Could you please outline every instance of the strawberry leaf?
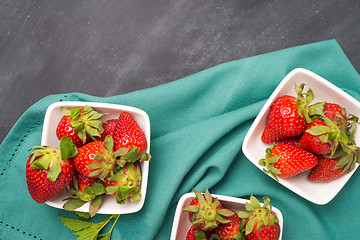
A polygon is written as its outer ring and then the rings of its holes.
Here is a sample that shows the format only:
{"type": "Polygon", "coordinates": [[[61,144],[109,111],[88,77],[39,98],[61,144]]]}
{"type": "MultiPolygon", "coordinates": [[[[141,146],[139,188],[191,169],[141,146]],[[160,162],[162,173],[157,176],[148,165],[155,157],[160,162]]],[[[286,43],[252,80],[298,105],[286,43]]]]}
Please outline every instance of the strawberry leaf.
{"type": "Polygon", "coordinates": [[[45,155],[32,162],[31,167],[31,168],[36,169],[42,169],[47,170],[49,167],[52,160],[52,157],[49,155],[45,155]]]}
{"type": "Polygon", "coordinates": [[[83,122],[73,121],[72,120],[71,124],[74,129],[74,130],[79,131],[81,131],[85,129],[85,124],[83,122]]]}
{"type": "Polygon", "coordinates": [[[270,203],[270,198],[266,196],[264,197],[263,198],[264,203],[263,208],[267,208],[267,206],[270,206],[270,212],[272,208],[272,207],[270,203]]]}
{"type": "Polygon", "coordinates": [[[268,158],[268,164],[273,164],[277,162],[281,157],[282,156],[274,156],[270,158],[268,158]]]}
{"type": "MultiPolygon", "coordinates": [[[[213,233],[210,237],[210,239],[208,240],[221,240],[219,236],[217,234],[213,233]]],[[[236,236],[235,239],[237,239],[236,236]]]]}
{"type": "Polygon", "coordinates": [[[99,183],[94,183],[93,185],[92,183],[92,188],[93,190],[95,195],[101,195],[105,193],[105,186],[103,184],[99,183]]]}
{"type": "Polygon", "coordinates": [[[196,196],[196,198],[200,204],[200,205],[205,206],[207,204],[205,198],[203,196],[198,190],[194,189],[193,190],[196,196]]]}
{"type": "Polygon", "coordinates": [[[255,207],[251,205],[251,204],[247,202],[246,204],[245,202],[245,207],[247,211],[252,212],[255,208],[255,207]]]}
{"type": "Polygon", "coordinates": [[[216,212],[219,212],[217,213],[223,216],[228,217],[232,216],[234,213],[233,211],[223,208],[224,209],[220,209],[216,212]]]}
{"type": "Polygon", "coordinates": [[[316,103],[309,107],[309,115],[313,116],[315,115],[324,116],[324,112],[323,111],[325,103],[326,102],[319,102],[317,103],[316,103]]]}
{"type": "Polygon", "coordinates": [[[64,209],[68,211],[72,211],[84,205],[86,202],[77,198],[70,198],[63,206],[64,209]]]}
{"type": "Polygon", "coordinates": [[[306,92],[305,96],[306,94],[306,103],[309,104],[313,101],[314,97],[313,91],[310,89],[306,92]]]}
{"type": "Polygon", "coordinates": [[[110,230],[106,235],[110,235],[120,215],[111,215],[110,217],[101,222],[97,223],[88,222],[84,221],[67,218],[59,216],[59,217],[66,227],[75,232],[73,234],[80,236],[76,239],[79,240],[94,240],[98,239],[99,236],[104,237],[105,234],[100,234],[99,233],[110,221],[111,219],[115,218],[115,220],[110,230]]]}
{"type": "Polygon", "coordinates": [[[324,134],[330,132],[330,128],[327,126],[313,126],[315,127],[311,127],[311,128],[306,130],[306,132],[310,133],[311,135],[315,135],[315,136],[324,134]]]}
{"type": "Polygon", "coordinates": [[[101,205],[102,200],[102,196],[100,195],[98,196],[90,203],[89,208],[89,213],[91,217],[95,216],[101,205]]]}
{"type": "Polygon", "coordinates": [[[98,235],[98,239],[96,240],[110,240],[112,231],[113,231],[114,227],[115,226],[117,221],[120,216],[121,215],[114,215],[112,216],[116,219],[115,220],[111,228],[107,233],[98,235]]]}
{"type": "Polygon", "coordinates": [[[106,193],[109,194],[113,194],[118,191],[118,187],[116,186],[109,186],[105,188],[106,193]]]}
{"type": "Polygon", "coordinates": [[[63,107],[61,107],[61,113],[65,116],[70,116],[71,115],[71,111],[63,107]]]}
{"type": "Polygon", "coordinates": [[[80,219],[85,221],[90,219],[91,217],[89,213],[87,212],[85,212],[73,211],[74,214],[76,214],[76,216],[80,218],[80,219]]]}
{"type": "Polygon", "coordinates": [[[61,138],[60,143],[60,148],[61,158],[64,160],[71,158],[73,158],[78,154],[78,150],[71,140],[67,137],[65,136],[61,138]]]}
{"type": "Polygon", "coordinates": [[[70,110],[70,115],[71,119],[76,119],[80,114],[80,109],[82,108],[74,108],[70,110]]]}
{"type": "Polygon", "coordinates": [[[59,160],[55,160],[53,161],[52,162],[51,167],[49,169],[47,175],[47,179],[51,181],[55,181],[61,172],[62,170],[60,163],[60,161],[59,160]]]}
{"type": "Polygon", "coordinates": [[[324,143],[328,143],[329,141],[329,135],[321,135],[320,137],[319,135],[319,140],[324,143]]]}
{"type": "Polygon", "coordinates": [[[87,222],[79,220],[68,218],[63,217],[59,216],[59,217],[65,226],[69,228],[70,230],[75,231],[80,231],[87,228],[93,227],[96,223],[87,222]]]}
{"type": "Polygon", "coordinates": [[[195,205],[190,205],[185,207],[184,206],[183,211],[188,212],[197,212],[201,209],[197,206],[195,205]]]}
{"type": "Polygon", "coordinates": [[[84,127],[86,134],[87,132],[90,136],[94,137],[96,136],[100,137],[100,134],[98,130],[90,126],[86,126],[84,127]]]}
{"type": "Polygon", "coordinates": [[[99,169],[97,170],[96,170],[90,173],[89,176],[90,177],[94,177],[102,173],[104,170],[100,169],[99,169]]]}
{"type": "Polygon", "coordinates": [[[97,238],[97,240],[110,240],[111,238],[111,232],[108,232],[104,234],[99,234],[97,238]]]}
{"type": "Polygon", "coordinates": [[[107,151],[111,153],[113,150],[113,144],[114,146],[113,138],[109,135],[107,135],[104,140],[104,145],[107,151]]]}
{"type": "Polygon", "coordinates": [[[231,221],[224,218],[217,214],[215,217],[216,220],[220,223],[224,224],[230,222],[231,222],[231,221]]]}
{"type": "Polygon", "coordinates": [[[212,203],[213,199],[213,198],[208,189],[207,187],[205,193],[205,198],[208,203],[212,203]]]}
{"type": "Polygon", "coordinates": [[[250,212],[238,211],[237,214],[239,217],[239,218],[244,219],[246,219],[252,215],[252,213],[250,212]]]}
{"type": "Polygon", "coordinates": [[[255,218],[253,217],[251,217],[249,221],[247,223],[245,227],[245,234],[247,235],[249,234],[253,231],[255,222],[255,218]]]}
{"type": "Polygon", "coordinates": [[[127,152],[128,152],[130,148],[126,147],[122,147],[124,148],[119,148],[119,149],[115,151],[115,155],[118,156],[125,156],[127,152]]]}
{"type": "Polygon", "coordinates": [[[258,208],[262,207],[260,205],[260,203],[257,198],[255,198],[252,194],[250,198],[250,203],[253,207],[258,208]]]}
{"type": "Polygon", "coordinates": [[[199,240],[207,240],[205,233],[201,230],[199,229],[197,229],[195,233],[196,239],[199,240]]]}
{"type": "MultiPolygon", "coordinates": [[[[100,162],[95,162],[91,163],[88,167],[90,169],[97,169],[102,167],[104,165],[100,162]]],[[[100,160],[99,157],[97,157],[99,158],[95,157],[95,160],[100,160]]],[[[100,154],[99,155],[102,157],[100,154]]]]}
{"type": "Polygon", "coordinates": [[[77,132],[79,137],[83,142],[84,144],[86,141],[86,132],[84,131],[79,131],[77,132]]]}

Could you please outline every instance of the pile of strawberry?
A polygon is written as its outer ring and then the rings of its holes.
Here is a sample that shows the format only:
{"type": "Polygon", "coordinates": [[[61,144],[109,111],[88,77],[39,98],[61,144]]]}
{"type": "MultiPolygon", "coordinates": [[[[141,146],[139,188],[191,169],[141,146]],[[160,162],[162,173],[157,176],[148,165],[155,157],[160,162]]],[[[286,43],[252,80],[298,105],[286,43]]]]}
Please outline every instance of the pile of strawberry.
{"type": "Polygon", "coordinates": [[[310,105],[314,98],[314,95],[311,89],[303,94],[305,83],[299,86],[295,85],[295,91],[298,98],[288,95],[280,96],[271,106],[269,112],[265,128],[262,134],[261,139],[265,144],[274,144],[266,150],[266,157],[260,160],[259,164],[265,167],[264,171],[274,177],[278,182],[278,178],[289,178],[303,172],[310,170],[306,178],[311,182],[328,182],[338,178],[350,172],[355,168],[355,164],[360,162],[360,153],[359,149],[356,145],[354,138],[358,121],[357,117],[350,114],[347,117],[345,109],[336,103],[320,102],[310,105]]]}
{"type": "Polygon", "coordinates": [[[29,192],[32,198],[38,203],[43,203],[54,198],[65,190],[68,192],[69,197],[64,205],[64,210],[74,210],[89,202],[89,213],[93,217],[100,207],[103,195],[114,195],[117,203],[124,204],[129,197],[131,202],[141,198],[141,176],[140,162],[150,160],[151,156],[147,152],[147,140],[144,133],[133,117],[128,112],[121,112],[118,118],[105,121],[101,118],[106,114],[97,112],[89,106],[84,107],[71,109],[61,108],[63,116],[57,126],[56,135],[60,142],[60,147],[39,146],[33,147],[26,165],[26,179],[29,192]]]}
{"type": "Polygon", "coordinates": [[[258,240],[262,239],[275,240],[279,239],[280,231],[279,221],[272,209],[269,197],[263,197],[264,203],[262,207],[259,201],[253,196],[250,197],[250,202],[245,203],[245,209],[248,211],[240,211],[236,212],[222,205],[222,204],[217,198],[213,198],[207,188],[204,195],[194,189],[196,197],[191,201],[189,205],[184,208],[183,211],[188,212],[188,217],[192,225],[191,226],[187,233],[186,240],[246,240],[258,240]]]}

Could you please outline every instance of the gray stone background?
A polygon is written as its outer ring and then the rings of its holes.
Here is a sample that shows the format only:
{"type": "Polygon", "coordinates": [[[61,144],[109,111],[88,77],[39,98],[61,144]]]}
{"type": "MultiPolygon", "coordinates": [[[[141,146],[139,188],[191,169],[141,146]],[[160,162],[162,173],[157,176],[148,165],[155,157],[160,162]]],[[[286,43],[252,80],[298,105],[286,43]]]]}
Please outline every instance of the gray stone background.
{"type": "Polygon", "coordinates": [[[50,94],[80,92],[97,96],[111,96],[152,87],[170,82],[222,63],[300,45],[331,39],[337,40],[358,72],[360,72],[360,1],[356,0],[302,0],[237,0],[143,0],[97,1],[11,0],[1,0],[0,5],[0,140],[1,143],[15,122],[29,107],[40,99],[50,94]]]}

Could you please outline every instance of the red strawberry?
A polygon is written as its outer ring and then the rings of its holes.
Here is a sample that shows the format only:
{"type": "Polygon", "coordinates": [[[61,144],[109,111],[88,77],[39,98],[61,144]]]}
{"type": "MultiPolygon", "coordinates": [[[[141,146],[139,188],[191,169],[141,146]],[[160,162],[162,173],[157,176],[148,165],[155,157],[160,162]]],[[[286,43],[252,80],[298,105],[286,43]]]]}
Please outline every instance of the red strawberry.
{"type": "Polygon", "coordinates": [[[83,175],[75,171],[75,176],[70,184],[70,188],[68,190],[69,197],[63,207],[65,210],[72,211],[84,205],[85,203],[90,202],[89,206],[89,210],[90,216],[94,216],[98,210],[101,204],[101,197],[105,192],[105,188],[103,184],[99,183],[99,179],[95,178],[91,178],[83,175]]]}
{"type": "Polygon", "coordinates": [[[124,204],[129,196],[130,197],[130,201],[134,201],[140,199],[141,195],[141,182],[142,178],[140,168],[138,165],[132,163],[128,163],[112,176],[108,177],[109,178],[104,179],[104,185],[106,186],[106,190],[107,194],[113,194],[116,198],[116,202],[120,204],[124,204]]]}
{"type": "Polygon", "coordinates": [[[34,147],[27,161],[26,168],[26,179],[28,190],[32,198],[38,203],[43,203],[54,198],[64,190],[68,186],[72,179],[74,174],[74,167],[69,159],[77,153],[76,149],[69,139],[63,138],[61,141],[61,152],[59,149],[45,146],[40,146],[34,147]]]}
{"type": "Polygon", "coordinates": [[[116,171],[116,159],[119,155],[119,153],[113,151],[113,141],[111,136],[107,136],[104,142],[100,141],[91,142],[86,144],[78,149],[79,153],[73,160],[76,170],[83,175],[90,177],[103,179],[110,175],[111,173],[116,171]]]}
{"type": "Polygon", "coordinates": [[[189,213],[189,218],[192,223],[192,225],[197,227],[202,230],[206,231],[210,231],[215,228],[221,223],[226,223],[230,221],[224,218],[225,217],[230,216],[234,213],[227,209],[223,208],[220,202],[217,198],[213,198],[209,192],[206,188],[205,194],[201,194],[198,190],[193,189],[196,196],[190,203],[190,204],[182,210],[189,213]]]}
{"type": "Polygon", "coordinates": [[[345,110],[341,108],[338,104],[330,103],[325,103],[324,107],[323,112],[318,112],[319,117],[310,123],[300,140],[299,146],[311,152],[324,155],[329,154],[334,154],[339,145],[345,138],[341,137],[346,135],[348,130],[347,121],[346,117],[344,116],[345,110]]]}
{"type": "Polygon", "coordinates": [[[286,138],[295,137],[301,135],[305,130],[308,124],[311,120],[309,116],[310,109],[309,109],[308,105],[313,99],[313,94],[310,88],[306,94],[301,93],[306,85],[302,84],[299,86],[295,85],[295,90],[297,94],[298,98],[292,96],[286,95],[279,97],[271,106],[269,111],[265,128],[262,134],[261,139],[264,143],[272,143],[280,140],[286,138]]]}
{"type": "Polygon", "coordinates": [[[313,154],[299,147],[293,145],[287,144],[279,144],[267,149],[265,158],[259,161],[259,165],[263,166],[265,167],[264,171],[269,174],[270,174],[278,181],[277,177],[284,178],[288,178],[310,169],[317,165],[318,161],[317,157],[313,154]]]}
{"type": "Polygon", "coordinates": [[[75,177],[71,183],[70,184],[70,188],[75,189],[82,193],[84,193],[86,187],[91,187],[94,183],[98,183],[100,179],[88,177],[79,173],[80,172],[75,171],[75,177]]]}
{"type": "Polygon", "coordinates": [[[113,136],[114,131],[117,124],[119,120],[117,119],[109,119],[102,125],[104,130],[101,134],[101,136],[96,138],[98,139],[96,140],[103,141],[104,141],[106,136],[111,135],[109,136],[113,136]]]}
{"type": "Polygon", "coordinates": [[[235,240],[244,239],[244,237],[242,233],[241,232],[241,221],[242,221],[236,213],[232,210],[227,208],[229,211],[233,212],[233,215],[224,218],[230,221],[230,222],[222,224],[220,224],[216,229],[215,227],[215,232],[221,240],[235,240]]]}
{"type": "Polygon", "coordinates": [[[149,161],[152,157],[147,153],[145,152],[147,148],[147,140],[145,135],[141,128],[136,121],[132,118],[130,114],[126,112],[122,112],[119,117],[119,120],[116,126],[113,134],[114,142],[114,149],[118,151],[118,150],[122,149],[126,149],[130,152],[126,156],[118,159],[118,163],[122,168],[126,162],[145,161],[149,161]]]}
{"type": "Polygon", "coordinates": [[[311,170],[307,177],[307,179],[311,182],[328,182],[338,178],[342,176],[347,173],[344,171],[344,167],[336,167],[339,161],[340,157],[333,159],[328,158],[324,156],[319,156],[319,164],[312,169],[311,170]]]}
{"type": "Polygon", "coordinates": [[[202,239],[207,240],[211,238],[212,232],[210,231],[203,231],[197,227],[193,226],[191,226],[186,236],[186,240],[197,240],[202,239]]]}
{"type": "Polygon", "coordinates": [[[262,134],[261,139],[264,143],[272,143],[281,139],[286,138],[298,136],[303,133],[307,125],[306,118],[298,114],[298,105],[296,104],[297,100],[295,97],[289,96],[282,96],[275,101],[271,107],[268,116],[267,122],[264,130],[262,134]]]}
{"type": "Polygon", "coordinates": [[[323,111],[325,116],[326,117],[332,120],[339,119],[343,120],[343,122],[346,122],[346,116],[345,118],[346,112],[345,114],[345,109],[344,109],[339,105],[335,103],[326,103],[325,102],[323,111]]]}
{"type": "Polygon", "coordinates": [[[310,152],[320,154],[330,154],[332,150],[332,145],[329,139],[326,134],[328,133],[325,131],[330,131],[330,130],[324,122],[320,119],[315,119],[310,123],[305,132],[301,138],[299,144],[300,147],[310,152]],[[316,132],[315,133],[315,129],[319,129],[321,131],[316,132]],[[326,129],[323,131],[321,130],[326,129]],[[313,130],[308,130],[311,129],[313,130]]]}
{"type": "Polygon", "coordinates": [[[86,106],[82,108],[74,108],[70,110],[63,107],[60,109],[64,116],[63,116],[58,124],[56,131],[57,138],[60,139],[64,136],[68,137],[75,145],[75,146],[79,147],[90,141],[91,139],[96,140],[95,137],[100,137],[100,135],[103,131],[102,125],[103,121],[101,117],[106,114],[99,113],[95,111],[89,106],[86,106]]]}
{"type": "Polygon", "coordinates": [[[140,152],[146,151],[147,147],[147,140],[145,135],[141,128],[135,120],[136,119],[132,118],[130,114],[126,112],[122,112],[120,115],[118,124],[116,126],[113,137],[114,139],[114,146],[116,150],[120,148],[126,147],[131,149],[134,146],[138,147],[140,152]]]}
{"type": "Polygon", "coordinates": [[[250,198],[250,203],[246,203],[245,205],[247,212],[239,211],[238,213],[239,217],[247,220],[245,227],[245,231],[246,239],[251,240],[275,240],[279,239],[280,233],[280,228],[277,217],[273,211],[272,213],[272,208],[270,204],[270,200],[268,197],[264,197],[264,204],[261,208],[260,202],[252,195],[250,198]]]}

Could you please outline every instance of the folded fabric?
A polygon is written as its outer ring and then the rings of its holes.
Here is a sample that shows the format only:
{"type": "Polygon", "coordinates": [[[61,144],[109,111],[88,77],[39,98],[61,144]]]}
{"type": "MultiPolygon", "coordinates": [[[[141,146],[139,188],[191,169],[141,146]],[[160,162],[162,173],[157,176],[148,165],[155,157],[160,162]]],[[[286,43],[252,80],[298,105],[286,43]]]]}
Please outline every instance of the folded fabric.
{"type": "MultiPolygon", "coordinates": [[[[87,101],[113,103],[133,106],[142,109],[149,114],[151,125],[151,156],[148,187],[144,206],[139,212],[120,216],[112,235],[112,239],[161,240],[170,238],[171,231],[176,205],[180,197],[194,188],[203,192],[208,187],[211,193],[236,197],[247,198],[252,194],[259,196],[269,196],[272,204],[282,212],[284,218],[283,239],[358,239],[360,224],[357,218],[356,204],[360,202],[360,193],[355,185],[360,181],[359,175],[355,174],[335,198],[329,203],[322,206],[311,203],[266,176],[245,157],[241,150],[243,140],[251,124],[265,102],[281,80],[292,70],[299,67],[312,71],[333,83],[357,99],[360,100],[360,77],[336,41],[328,40],[222,64],[173,82],[148,89],[111,97],[98,97],[77,93],[50,95],[37,102],[25,112],[11,130],[0,147],[0,239],[7,240],[16,239],[77,239],[63,224],[57,216],[75,217],[72,213],[43,204],[37,204],[28,194],[25,175],[25,164],[31,147],[40,145],[44,114],[50,104],[59,101],[87,101]]],[[[106,215],[96,215],[92,221],[98,222],[106,218],[106,215]]]]}

